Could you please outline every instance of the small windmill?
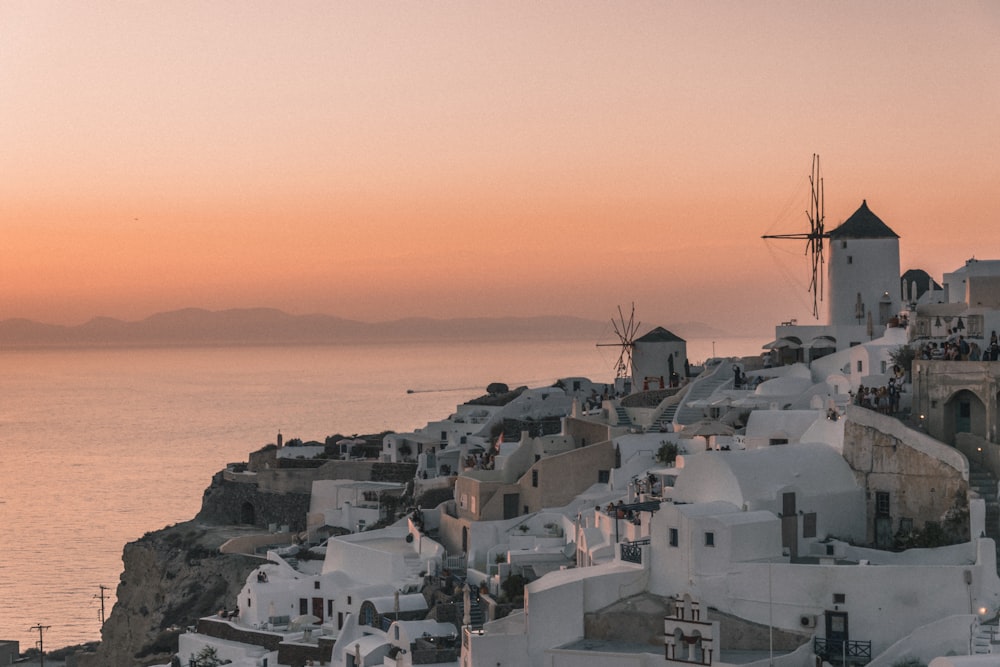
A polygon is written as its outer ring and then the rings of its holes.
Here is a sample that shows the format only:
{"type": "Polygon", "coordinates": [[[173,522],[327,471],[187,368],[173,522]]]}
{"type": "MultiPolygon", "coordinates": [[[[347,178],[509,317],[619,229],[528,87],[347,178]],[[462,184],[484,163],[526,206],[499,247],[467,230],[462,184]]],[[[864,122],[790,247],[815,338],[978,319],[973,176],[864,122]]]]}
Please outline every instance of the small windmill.
{"type": "Polygon", "coordinates": [[[619,340],[615,343],[597,343],[598,347],[605,346],[620,347],[620,353],[615,365],[616,378],[628,378],[631,372],[632,362],[632,355],[635,339],[640,323],[635,321],[635,309],[633,301],[629,319],[626,322],[622,308],[618,305],[618,319],[612,318],[611,323],[619,340]]]}
{"type": "Polygon", "coordinates": [[[809,290],[813,295],[813,317],[819,318],[818,302],[822,300],[824,263],[824,239],[828,237],[824,229],[824,187],[820,169],[820,160],[818,154],[813,154],[812,174],[809,178],[811,187],[810,200],[810,209],[806,212],[810,225],[810,231],[806,233],[783,234],[777,235],[763,235],[763,239],[803,239],[807,241],[805,253],[811,255],[811,278],[809,290]]]}

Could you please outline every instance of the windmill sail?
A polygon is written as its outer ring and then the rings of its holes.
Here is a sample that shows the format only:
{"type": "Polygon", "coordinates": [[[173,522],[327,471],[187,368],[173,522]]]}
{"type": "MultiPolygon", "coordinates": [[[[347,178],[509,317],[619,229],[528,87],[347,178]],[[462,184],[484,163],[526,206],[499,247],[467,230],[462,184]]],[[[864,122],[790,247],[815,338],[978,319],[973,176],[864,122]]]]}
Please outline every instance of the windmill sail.
{"type": "Polygon", "coordinates": [[[636,334],[641,323],[635,320],[635,306],[632,302],[630,316],[626,322],[622,308],[618,305],[618,319],[612,318],[611,323],[615,333],[619,340],[615,343],[598,343],[597,346],[612,346],[621,348],[615,367],[616,378],[627,378],[631,374],[632,362],[632,355],[636,334]]]}
{"type": "Polygon", "coordinates": [[[802,239],[807,240],[805,253],[810,255],[811,265],[811,278],[808,290],[813,294],[813,317],[819,318],[819,302],[822,301],[824,265],[824,239],[829,238],[824,228],[825,209],[824,198],[824,186],[820,168],[819,154],[813,154],[812,171],[809,178],[811,188],[810,199],[810,207],[806,214],[810,224],[810,230],[806,233],[799,233],[761,236],[765,239],[802,239]]]}

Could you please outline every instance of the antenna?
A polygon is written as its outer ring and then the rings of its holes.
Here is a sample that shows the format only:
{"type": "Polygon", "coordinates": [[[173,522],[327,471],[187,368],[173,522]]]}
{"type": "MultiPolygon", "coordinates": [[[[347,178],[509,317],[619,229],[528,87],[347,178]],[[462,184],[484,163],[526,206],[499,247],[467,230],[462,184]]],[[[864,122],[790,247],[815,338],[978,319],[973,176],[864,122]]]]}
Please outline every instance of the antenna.
{"type": "Polygon", "coordinates": [[[597,346],[612,346],[622,348],[615,364],[616,378],[626,378],[631,374],[632,358],[635,336],[641,323],[635,321],[635,309],[634,302],[632,302],[630,316],[626,322],[622,308],[618,305],[618,319],[612,318],[611,323],[614,330],[619,339],[618,343],[598,343],[597,346]]]}
{"type": "Polygon", "coordinates": [[[810,199],[810,207],[806,214],[810,224],[810,231],[806,233],[783,234],[777,235],[763,235],[763,239],[803,239],[807,241],[805,253],[811,255],[811,278],[808,290],[813,293],[813,316],[818,319],[819,315],[818,303],[822,300],[824,264],[824,239],[828,237],[824,229],[825,210],[824,197],[824,184],[820,167],[820,158],[818,154],[813,154],[812,171],[809,178],[811,188],[810,199]]]}

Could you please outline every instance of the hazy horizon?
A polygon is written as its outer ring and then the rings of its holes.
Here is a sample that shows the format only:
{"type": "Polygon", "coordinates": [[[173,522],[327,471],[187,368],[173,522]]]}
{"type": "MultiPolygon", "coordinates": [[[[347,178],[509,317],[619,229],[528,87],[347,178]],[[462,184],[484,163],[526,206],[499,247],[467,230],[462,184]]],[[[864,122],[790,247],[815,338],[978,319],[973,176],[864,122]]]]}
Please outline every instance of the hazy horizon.
{"type": "Polygon", "coordinates": [[[806,231],[811,156],[822,155],[828,230],[851,215],[863,201],[900,236],[901,269],[922,268],[938,279],[973,256],[1000,257],[992,216],[1000,206],[1000,137],[994,120],[1000,104],[1000,4],[973,1],[954,4],[749,2],[671,3],[572,1],[306,4],[58,2],[7,0],[0,4],[1,223],[6,251],[0,270],[0,316],[70,326],[101,316],[130,321],[181,308],[276,308],[292,314],[327,313],[354,320],[561,315],[606,321],[634,301],[638,319],[654,324],[696,320],[724,330],[767,329],[782,321],[813,322],[805,242],[762,241],[761,235],[806,231]]]}

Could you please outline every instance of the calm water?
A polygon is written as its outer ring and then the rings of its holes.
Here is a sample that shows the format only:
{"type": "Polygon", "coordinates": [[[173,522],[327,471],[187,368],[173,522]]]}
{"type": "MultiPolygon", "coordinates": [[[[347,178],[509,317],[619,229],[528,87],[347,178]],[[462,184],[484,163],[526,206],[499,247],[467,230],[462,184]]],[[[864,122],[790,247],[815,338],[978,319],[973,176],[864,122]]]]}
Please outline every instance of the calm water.
{"type": "MultiPolygon", "coordinates": [[[[3,538],[0,554],[0,639],[18,640],[23,650],[34,645],[38,635],[28,630],[35,624],[49,625],[44,641],[48,649],[99,639],[100,585],[107,586],[105,606],[109,615],[120,573],[122,546],[147,532],[193,517],[213,473],[273,440],[280,429],[285,437],[322,440],[328,435],[410,430],[452,413],[456,405],[482,393],[488,382],[540,386],[569,375],[609,381],[616,354],[585,341],[556,342],[243,348],[209,348],[0,352],[0,441],[5,463],[0,485],[0,514],[3,538]]],[[[716,340],[718,355],[759,353],[759,340],[716,340]]],[[[690,341],[687,346],[692,362],[712,355],[712,341],[690,341]]]]}

